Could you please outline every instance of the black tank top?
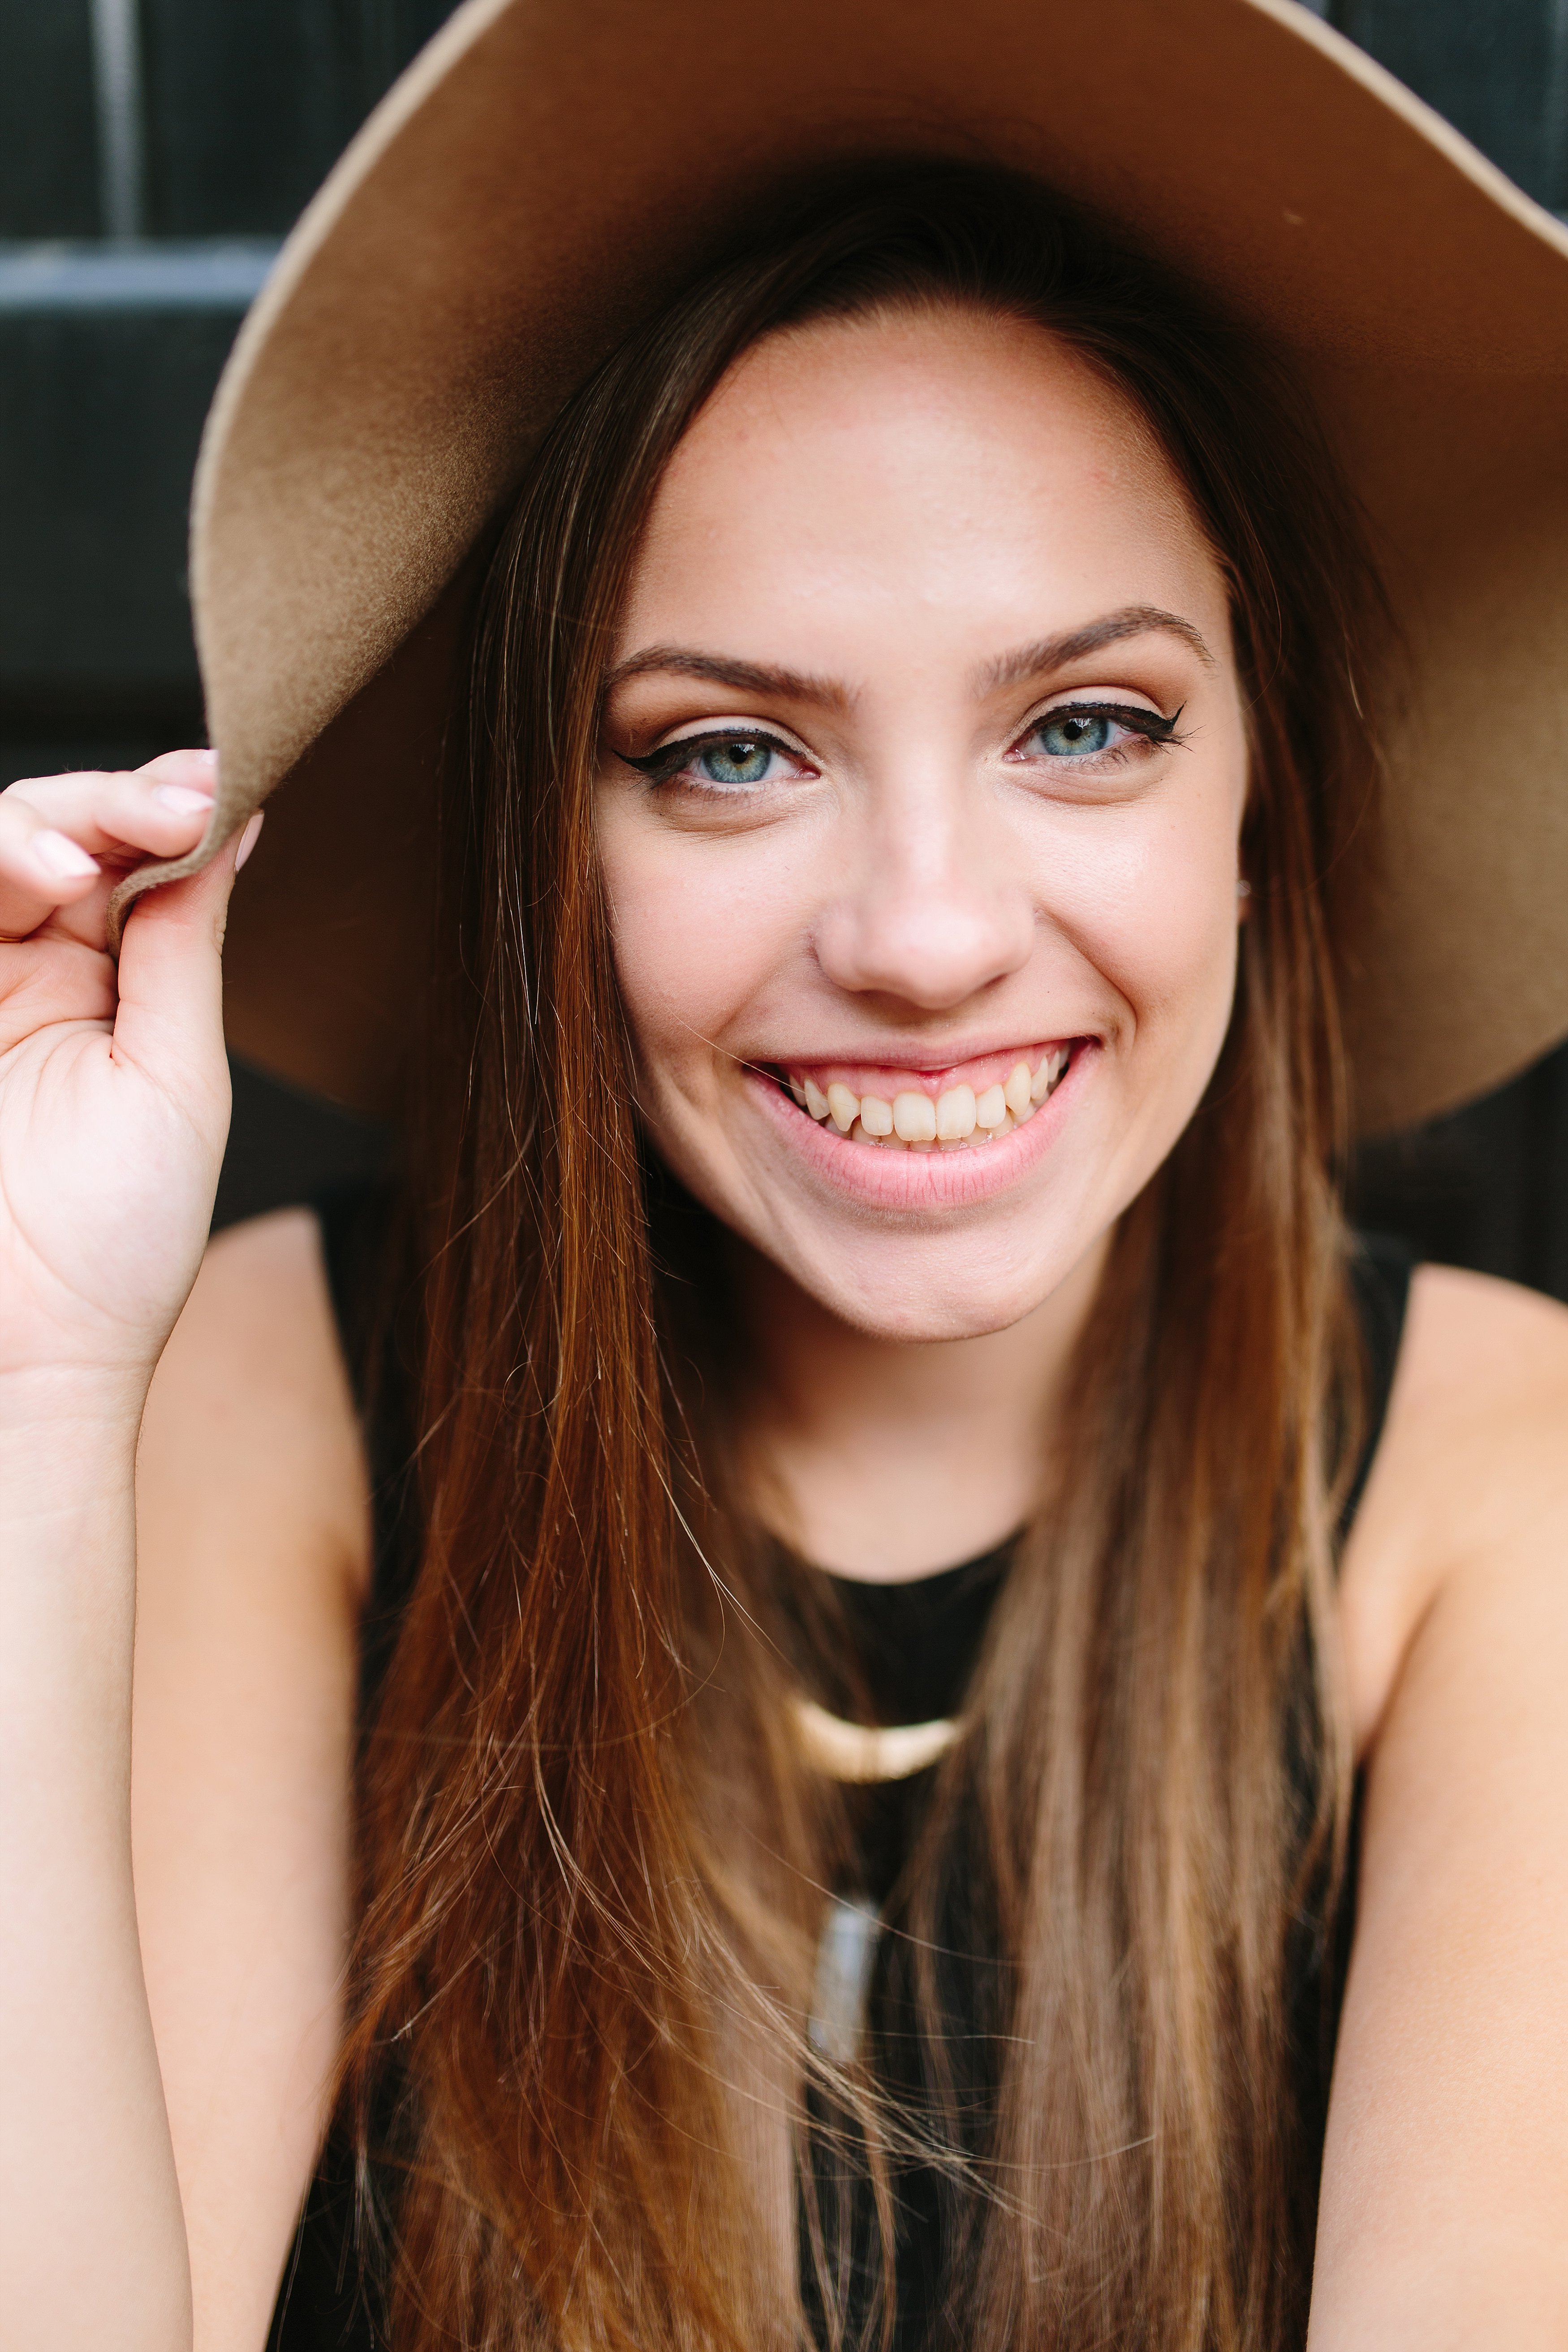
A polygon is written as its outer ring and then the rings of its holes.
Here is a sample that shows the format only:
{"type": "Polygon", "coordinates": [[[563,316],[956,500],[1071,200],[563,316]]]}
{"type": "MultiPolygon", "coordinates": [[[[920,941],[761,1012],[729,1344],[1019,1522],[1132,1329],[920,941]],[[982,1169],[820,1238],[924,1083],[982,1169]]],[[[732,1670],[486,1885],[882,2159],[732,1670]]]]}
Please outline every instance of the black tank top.
{"type": "MultiPolygon", "coordinates": [[[[361,1414],[373,1499],[373,1586],[362,1629],[362,1710],[369,1710],[384,1671],[418,1564],[418,1530],[412,1489],[412,1391],[378,1350],[379,1377],[367,1393],[367,1371],[379,1323],[387,1209],[384,1193],[359,1189],[318,1202],[327,1274],[347,1366],[361,1414]]],[[[1009,1567],[1013,1548],[1006,1544],[974,1559],[906,1584],[883,1585],[830,1579],[862,1662],[866,1685],[883,1722],[917,1724],[956,1713],[984,1636],[990,1609],[1009,1567]]],[[[388,2352],[364,2293],[352,2169],[331,2147],[312,2186],[281,2285],[267,2352],[388,2352]]],[[[1363,1496],[1386,1413],[1405,1323],[1413,1259],[1401,1243],[1363,1235],[1350,1265],[1367,1365],[1365,1439],[1341,1523],[1343,1537],[1363,1496]]],[[[1302,1939],[1292,1961],[1307,2147],[1320,2149],[1352,1924],[1353,1866],[1336,1916],[1302,1939]]],[[[911,2226],[901,2229],[895,2352],[911,2352],[923,2341],[939,2286],[932,2186],[913,2173],[900,2181],[900,2200],[911,2226]]],[[[880,1904],[896,1878],[929,1774],[862,1790],[857,1828],[865,1895],[880,1904]]],[[[803,2297],[815,2336],[826,2340],[813,2286],[803,2272],[803,2297]]]]}

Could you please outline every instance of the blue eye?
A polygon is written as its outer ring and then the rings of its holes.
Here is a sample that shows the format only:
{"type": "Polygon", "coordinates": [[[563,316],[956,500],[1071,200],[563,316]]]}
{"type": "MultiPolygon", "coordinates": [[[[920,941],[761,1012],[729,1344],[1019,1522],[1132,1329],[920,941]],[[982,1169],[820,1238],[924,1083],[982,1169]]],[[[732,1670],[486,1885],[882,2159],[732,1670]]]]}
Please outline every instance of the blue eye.
{"type": "Polygon", "coordinates": [[[720,785],[756,784],[765,780],[773,754],[773,746],[766,740],[744,736],[721,740],[709,739],[693,764],[698,774],[720,785]]]}
{"type": "Polygon", "coordinates": [[[1021,747],[1027,751],[1038,746],[1037,755],[1054,762],[1084,762],[1103,758],[1119,764],[1131,755],[1175,740],[1174,730],[1182,711],[1168,719],[1160,713],[1135,706],[1108,705],[1063,706],[1047,712],[1032,726],[1021,747]]]}
{"type": "Polygon", "coordinates": [[[1115,722],[1103,714],[1062,712],[1048,715],[1034,731],[1051,757],[1080,758],[1101,752],[1110,747],[1115,722]]]}

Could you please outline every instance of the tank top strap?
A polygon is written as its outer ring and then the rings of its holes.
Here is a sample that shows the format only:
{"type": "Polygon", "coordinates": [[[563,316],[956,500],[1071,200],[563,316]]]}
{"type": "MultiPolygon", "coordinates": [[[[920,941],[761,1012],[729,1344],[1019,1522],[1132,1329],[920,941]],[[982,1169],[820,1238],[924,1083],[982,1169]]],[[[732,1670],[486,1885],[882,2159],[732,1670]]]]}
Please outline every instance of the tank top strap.
{"type": "Polygon", "coordinates": [[[362,1622],[361,1721],[369,1721],[416,1576],[421,1548],[416,1465],[416,1370],[403,1312],[406,1293],[396,1195],[390,1185],[380,1183],[340,1189],[318,1196],[310,1204],[318,1220],[328,1286],[363,1441],[372,1516],[372,1575],[369,1597],[362,1622]]]}
{"type": "Polygon", "coordinates": [[[1357,1233],[1348,1262],[1348,1273],[1363,1342],[1363,1435],[1356,1467],[1341,1513],[1339,1531],[1342,1544],[1349,1533],[1363,1496],[1385,1423],[1404,1334],[1415,1258],[1408,1244],[1395,1237],[1373,1233],[1357,1233]]]}

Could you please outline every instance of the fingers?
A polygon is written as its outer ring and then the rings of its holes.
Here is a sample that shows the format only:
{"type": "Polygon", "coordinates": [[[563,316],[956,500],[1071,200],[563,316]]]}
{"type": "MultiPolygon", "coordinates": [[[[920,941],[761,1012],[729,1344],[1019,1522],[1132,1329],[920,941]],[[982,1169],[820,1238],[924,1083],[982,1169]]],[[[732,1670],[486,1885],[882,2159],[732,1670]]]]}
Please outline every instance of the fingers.
{"type": "Polygon", "coordinates": [[[216,757],[209,751],[182,751],[163,755],[132,773],[85,772],[18,782],[0,795],[0,937],[26,938],[48,922],[86,943],[102,946],[103,907],[119,875],[148,855],[161,858],[183,856],[198,843],[211,813],[216,785],[216,757]]]}
{"type": "Polygon", "coordinates": [[[31,935],[58,907],[73,905],[89,893],[101,872],[99,863],[69,835],[49,824],[45,814],[7,793],[0,795],[0,936],[15,940],[31,935]]]}
{"type": "Polygon", "coordinates": [[[135,902],[126,921],[119,964],[119,1003],[114,1033],[114,1051],[166,1077],[179,1066],[194,1076],[211,1075],[223,1062],[221,950],[228,902],[237,868],[248,855],[262,822],[258,813],[201,873],[155,889],[135,902]]]}

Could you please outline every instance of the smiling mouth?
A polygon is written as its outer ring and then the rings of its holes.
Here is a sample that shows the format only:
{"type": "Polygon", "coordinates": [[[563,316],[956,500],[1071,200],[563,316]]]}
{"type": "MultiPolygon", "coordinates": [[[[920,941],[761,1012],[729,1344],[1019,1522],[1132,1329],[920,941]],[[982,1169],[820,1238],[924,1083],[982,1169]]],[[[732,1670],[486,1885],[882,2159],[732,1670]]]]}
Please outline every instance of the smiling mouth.
{"type": "Polygon", "coordinates": [[[820,1066],[774,1066],[772,1075],[800,1108],[826,1130],[847,1142],[885,1150],[921,1152],[968,1150],[982,1148],[1026,1123],[1061,1082],[1070,1065],[1076,1041],[1065,1041],[1019,1055],[1009,1065],[1003,1056],[974,1074],[984,1080],[979,1090],[965,1079],[948,1085],[936,1094],[921,1084],[889,1085],[884,1093],[864,1085],[858,1093],[844,1077],[820,1066]]]}

